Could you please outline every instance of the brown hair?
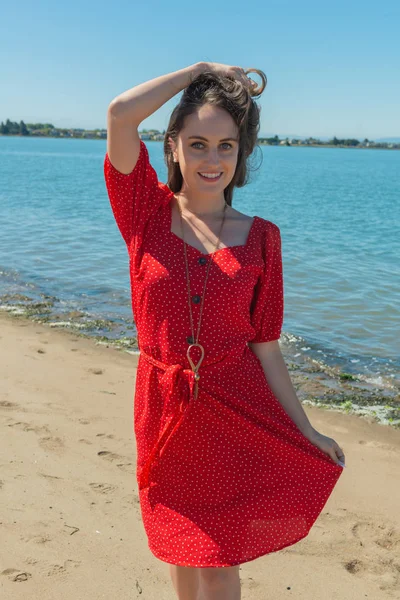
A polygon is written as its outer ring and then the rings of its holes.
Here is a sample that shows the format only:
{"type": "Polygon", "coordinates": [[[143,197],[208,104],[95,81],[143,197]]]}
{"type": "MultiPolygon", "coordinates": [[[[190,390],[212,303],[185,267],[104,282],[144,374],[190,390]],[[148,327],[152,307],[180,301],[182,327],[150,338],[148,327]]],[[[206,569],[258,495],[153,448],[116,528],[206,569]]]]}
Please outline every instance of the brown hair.
{"type": "Polygon", "coordinates": [[[243,83],[237,79],[221,75],[212,71],[204,71],[193,79],[191,83],[185,89],[179,102],[172,112],[164,139],[164,157],[168,171],[168,177],[167,186],[174,192],[180,192],[182,185],[183,179],[179,164],[173,160],[173,154],[168,140],[170,136],[176,143],[178,134],[184,126],[184,119],[205,104],[211,104],[223,108],[231,115],[239,129],[239,147],[237,164],[234,176],[229,184],[224,190],[225,199],[228,205],[232,206],[233,191],[235,187],[242,187],[248,183],[249,158],[255,148],[260,127],[260,106],[253,100],[253,96],[260,96],[267,84],[266,74],[257,69],[247,69],[245,73],[252,72],[259,74],[262,80],[262,86],[247,89],[243,83]]]}

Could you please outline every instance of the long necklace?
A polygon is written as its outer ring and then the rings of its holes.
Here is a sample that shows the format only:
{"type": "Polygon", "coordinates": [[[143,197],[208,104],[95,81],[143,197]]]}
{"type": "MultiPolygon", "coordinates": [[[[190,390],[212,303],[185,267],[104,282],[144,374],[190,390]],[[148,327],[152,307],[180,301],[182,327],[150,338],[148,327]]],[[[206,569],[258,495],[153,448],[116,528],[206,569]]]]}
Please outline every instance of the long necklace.
{"type": "Polygon", "coordinates": [[[186,274],[188,293],[188,299],[190,319],[192,333],[191,342],[187,350],[187,357],[194,375],[195,383],[194,392],[194,396],[197,400],[198,392],[198,381],[200,378],[198,371],[204,358],[204,347],[199,342],[199,335],[202,316],[204,303],[205,291],[209,272],[214,252],[219,244],[222,229],[225,219],[226,209],[228,205],[225,200],[223,211],[223,216],[219,232],[217,241],[215,245],[214,250],[209,256],[203,290],[201,301],[199,319],[196,337],[194,335],[193,317],[191,303],[191,296],[189,270],[187,252],[187,245],[184,236],[183,221],[181,208],[179,202],[177,201],[180,217],[181,231],[182,235],[185,259],[186,274]],[[194,364],[190,355],[190,352],[193,347],[198,347],[201,352],[201,356],[197,364],[194,364]]]}

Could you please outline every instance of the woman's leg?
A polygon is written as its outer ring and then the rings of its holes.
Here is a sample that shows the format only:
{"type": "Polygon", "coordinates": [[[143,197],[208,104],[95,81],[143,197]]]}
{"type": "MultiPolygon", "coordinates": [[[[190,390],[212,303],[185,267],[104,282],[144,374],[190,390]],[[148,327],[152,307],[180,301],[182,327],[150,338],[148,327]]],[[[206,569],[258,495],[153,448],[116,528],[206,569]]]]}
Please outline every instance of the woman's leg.
{"type": "Polygon", "coordinates": [[[169,570],[172,580],[174,588],[177,594],[178,600],[203,600],[199,595],[199,571],[202,569],[191,567],[186,567],[169,564],[169,570]]]}
{"type": "Polygon", "coordinates": [[[200,573],[200,593],[199,600],[241,600],[241,589],[239,571],[240,565],[231,567],[211,568],[203,568],[199,569],[200,573]]]}

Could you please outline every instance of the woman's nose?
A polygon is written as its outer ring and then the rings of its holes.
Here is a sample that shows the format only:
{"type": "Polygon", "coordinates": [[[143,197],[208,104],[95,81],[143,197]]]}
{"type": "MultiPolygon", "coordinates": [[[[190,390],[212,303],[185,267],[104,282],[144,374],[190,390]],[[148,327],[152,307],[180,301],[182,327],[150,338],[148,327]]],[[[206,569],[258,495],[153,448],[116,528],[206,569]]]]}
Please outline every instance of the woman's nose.
{"type": "Polygon", "coordinates": [[[218,165],[220,161],[219,160],[219,154],[218,149],[210,149],[208,155],[208,162],[210,163],[210,167],[212,165],[218,165]]]}

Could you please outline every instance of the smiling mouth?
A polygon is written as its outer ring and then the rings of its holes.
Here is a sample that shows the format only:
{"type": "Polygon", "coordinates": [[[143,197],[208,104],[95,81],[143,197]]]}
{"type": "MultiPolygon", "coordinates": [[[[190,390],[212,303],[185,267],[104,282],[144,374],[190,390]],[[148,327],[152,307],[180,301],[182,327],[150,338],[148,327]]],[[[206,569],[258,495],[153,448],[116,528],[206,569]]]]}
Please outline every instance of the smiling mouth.
{"type": "Polygon", "coordinates": [[[221,178],[223,173],[221,171],[220,174],[217,176],[213,176],[211,177],[203,176],[200,172],[198,173],[202,180],[209,182],[217,181],[221,178]]]}

